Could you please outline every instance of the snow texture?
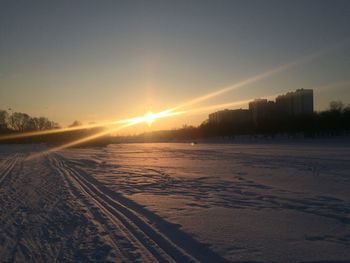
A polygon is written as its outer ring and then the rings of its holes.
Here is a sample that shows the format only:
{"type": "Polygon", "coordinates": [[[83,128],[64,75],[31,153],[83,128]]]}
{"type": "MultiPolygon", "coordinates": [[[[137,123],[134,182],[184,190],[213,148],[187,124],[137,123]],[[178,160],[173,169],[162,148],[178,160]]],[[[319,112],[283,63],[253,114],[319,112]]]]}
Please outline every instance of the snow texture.
{"type": "Polygon", "coordinates": [[[298,144],[174,144],[117,144],[106,147],[68,149],[57,153],[46,154],[32,160],[29,156],[47,149],[40,145],[0,145],[0,258],[2,262],[200,262],[350,262],[350,147],[341,143],[329,144],[316,143],[298,144]]]}

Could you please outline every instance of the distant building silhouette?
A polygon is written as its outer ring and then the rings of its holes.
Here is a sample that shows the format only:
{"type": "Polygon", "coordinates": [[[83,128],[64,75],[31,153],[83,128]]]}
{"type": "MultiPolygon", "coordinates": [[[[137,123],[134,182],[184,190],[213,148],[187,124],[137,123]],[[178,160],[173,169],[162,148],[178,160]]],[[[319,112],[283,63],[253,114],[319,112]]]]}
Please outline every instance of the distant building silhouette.
{"type": "Polygon", "coordinates": [[[209,122],[215,124],[223,123],[238,122],[249,120],[251,115],[249,110],[245,109],[241,109],[231,110],[226,109],[220,111],[209,114],[209,122]]]}
{"type": "Polygon", "coordinates": [[[275,109],[275,104],[273,101],[269,101],[266,99],[255,99],[255,100],[249,103],[249,110],[251,113],[254,123],[258,123],[259,121],[260,120],[266,118],[269,114],[273,114],[273,113],[275,109]]]}
{"type": "Polygon", "coordinates": [[[283,114],[291,116],[303,115],[308,114],[312,114],[314,110],[313,91],[312,89],[297,89],[296,91],[281,95],[276,98],[276,102],[265,99],[256,99],[249,103],[249,110],[244,109],[230,110],[227,109],[216,112],[209,114],[209,123],[217,124],[221,123],[238,122],[251,121],[252,119],[254,123],[257,124],[262,120],[267,119],[274,116],[283,114]]]}
{"type": "Polygon", "coordinates": [[[276,105],[278,110],[280,111],[294,116],[304,114],[309,114],[313,113],[314,109],[313,110],[314,105],[313,100],[313,90],[311,89],[299,89],[294,92],[288,92],[287,94],[278,96],[276,99],[276,105]]]}

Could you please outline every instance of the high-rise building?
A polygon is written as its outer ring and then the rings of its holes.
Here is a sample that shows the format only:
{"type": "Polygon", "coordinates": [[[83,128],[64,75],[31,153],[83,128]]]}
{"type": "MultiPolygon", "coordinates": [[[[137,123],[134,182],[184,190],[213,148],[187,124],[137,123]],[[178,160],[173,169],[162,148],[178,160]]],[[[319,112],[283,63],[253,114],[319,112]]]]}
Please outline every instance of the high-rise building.
{"type": "Polygon", "coordinates": [[[286,113],[293,116],[298,115],[305,114],[309,114],[313,113],[313,90],[311,89],[299,89],[294,92],[288,92],[287,94],[278,96],[276,99],[276,106],[279,111],[282,112],[286,113]]]}
{"type": "Polygon", "coordinates": [[[269,119],[280,116],[281,113],[292,116],[303,115],[308,114],[312,114],[314,105],[313,98],[313,89],[298,89],[293,92],[289,92],[276,98],[276,102],[265,99],[256,99],[249,103],[249,110],[237,109],[239,110],[229,110],[227,109],[213,113],[209,114],[209,123],[227,123],[236,121],[240,122],[249,121],[253,120],[257,125],[260,121],[269,119]]]}
{"type": "Polygon", "coordinates": [[[260,122],[258,121],[264,118],[270,114],[272,114],[275,108],[275,104],[273,101],[269,101],[266,99],[255,99],[255,100],[249,103],[249,109],[251,112],[253,120],[256,123],[260,122]]]}

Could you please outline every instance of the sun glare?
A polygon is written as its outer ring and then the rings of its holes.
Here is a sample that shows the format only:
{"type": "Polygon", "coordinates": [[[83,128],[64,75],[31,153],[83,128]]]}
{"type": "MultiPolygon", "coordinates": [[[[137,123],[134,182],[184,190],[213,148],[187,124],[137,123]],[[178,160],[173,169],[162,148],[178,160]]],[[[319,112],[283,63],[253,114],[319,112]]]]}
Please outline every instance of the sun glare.
{"type": "Polygon", "coordinates": [[[152,124],[153,123],[156,117],[152,112],[152,111],[149,110],[145,115],[144,118],[145,118],[145,122],[147,123],[150,128],[152,124]]]}

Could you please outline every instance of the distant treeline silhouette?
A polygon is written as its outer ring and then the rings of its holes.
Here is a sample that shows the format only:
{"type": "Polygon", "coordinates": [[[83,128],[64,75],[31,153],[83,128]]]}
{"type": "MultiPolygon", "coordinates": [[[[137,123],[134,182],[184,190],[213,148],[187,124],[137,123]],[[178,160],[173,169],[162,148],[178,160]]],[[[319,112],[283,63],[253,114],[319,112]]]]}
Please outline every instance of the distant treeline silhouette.
{"type": "MultiPolygon", "coordinates": [[[[0,135],[24,134],[28,132],[43,131],[48,130],[59,129],[61,128],[59,124],[44,117],[32,117],[25,113],[17,112],[10,114],[5,110],[0,110],[0,135]]],[[[77,140],[95,133],[101,130],[100,128],[94,128],[90,129],[82,129],[42,135],[32,136],[2,140],[1,139],[0,143],[43,143],[56,145],[66,143],[77,140]]],[[[110,143],[110,138],[104,137],[84,143],[84,146],[99,145],[105,145],[110,143]]],[[[82,125],[82,123],[78,121],[74,121],[69,127],[74,127],[82,125]]]]}
{"type": "Polygon", "coordinates": [[[5,110],[0,110],[0,131],[2,134],[7,133],[19,132],[34,131],[38,131],[54,129],[60,128],[59,124],[53,121],[52,121],[45,117],[32,117],[25,113],[17,112],[10,114],[5,110]]]}
{"type": "Polygon", "coordinates": [[[318,137],[342,135],[350,133],[350,105],[346,106],[340,101],[332,101],[328,110],[306,115],[293,116],[277,111],[263,117],[256,122],[251,118],[244,120],[232,120],[227,122],[215,123],[211,123],[207,120],[197,127],[191,126],[185,126],[181,129],[150,132],[135,136],[123,137],[116,138],[115,141],[120,142],[151,142],[191,140],[202,139],[216,137],[232,137],[240,135],[249,135],[253,136],[260,135],[272,137],[281,134],[291,137],[302,135],[308,137],[318,137]]]}
{"type": "MultiPolygon", "coordinates": [[[[181,129],[149,132],[133,136],[122,136],[116,137],[106,136],[87,142],[80,146],[103,146],[115,142],[158,142],[190,140],[203,139],[217,137],[232,137],[242,135],[249,135],[253,136],[260,135],[273,137],[278,134],[283,134],[292,137],[297,136],[301,134],[308,137],[315,137],[332,136],[350,134],[350,105],[346,106],[340,101],[332,101],[328,110],[307,115],[291,116],[277,111],[265,116],[257,121],[255,121],[251,118],[218,123],[211,123],[207,120],[197,127],[184,125],[181,129]]],[[[56,129],[60,127],[57,123],[50,120],[44,117],[30,117],[28,114],[17,112],[10,114],[6,111],[0,109],[0,135],[13,134],[56,129]]],[[[56,145],[77,140],[96,133],[102,130],[102,128],[91,128],[29,137],[18,138],[7,140],[1,140],[0,143],[44,143],[56,145]]],[[[69,126],[71,127],[83,125],[79,121],[75,121],[69,126]]]]}

